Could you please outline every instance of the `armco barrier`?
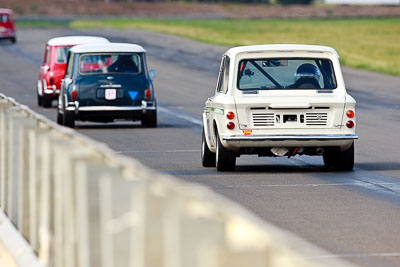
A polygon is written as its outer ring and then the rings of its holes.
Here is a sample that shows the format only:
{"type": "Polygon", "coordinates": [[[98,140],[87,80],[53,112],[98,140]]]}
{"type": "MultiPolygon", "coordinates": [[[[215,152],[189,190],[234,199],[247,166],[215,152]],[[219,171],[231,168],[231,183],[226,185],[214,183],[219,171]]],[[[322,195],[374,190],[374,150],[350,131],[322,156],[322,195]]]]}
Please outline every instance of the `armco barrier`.
{"type": "Polygon", "coordinates": [[[317,260],[319,256],[326,253],[295,237],[259,220],[245,210],[206,189],[193,189],[171,177],[161,175],[146,168],[136,161],[117,154],[104,145],[58,125],[7,97],[0,94],[0,206],[37,254],[38,266],[61,267],[210,267],[321,266],[351,266],[338,259],[317,260]]]}

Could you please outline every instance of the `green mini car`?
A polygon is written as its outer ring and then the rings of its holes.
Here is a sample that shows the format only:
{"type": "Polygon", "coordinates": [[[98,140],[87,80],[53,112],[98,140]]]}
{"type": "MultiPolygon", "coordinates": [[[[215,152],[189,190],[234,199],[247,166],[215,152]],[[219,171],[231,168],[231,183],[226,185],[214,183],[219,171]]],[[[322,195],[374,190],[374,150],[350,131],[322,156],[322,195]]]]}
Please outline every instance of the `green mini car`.
{"type": "Polygon", "coordinates": [[[155,76],[155,71],[147,69],[145,51],[140,45],[119,43],[105,43],[101,44],[88,44],[75,46],[69,51],[66,74],[61,84],[61,90],[58,103],[58,110],[57,123],[69,127],[75,127],[75,121],[112,122],[117,119],[140,121],[144,127],[157,127],[157,105],[152,80],[155,76]]]}

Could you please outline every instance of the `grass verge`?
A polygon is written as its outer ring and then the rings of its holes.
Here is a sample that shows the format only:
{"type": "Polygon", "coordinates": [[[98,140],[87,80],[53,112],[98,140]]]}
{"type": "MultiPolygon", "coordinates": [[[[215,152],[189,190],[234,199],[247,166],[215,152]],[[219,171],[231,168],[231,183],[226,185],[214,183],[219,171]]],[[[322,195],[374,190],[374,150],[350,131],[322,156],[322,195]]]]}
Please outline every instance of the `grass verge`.
{"type": "Polygon", "coordinates": [[[22,28],[44,28],[63,27],[69,27],[69,25],[70,21],[61,21],[33,20],[22,20],[16,22],[16,26],[22,28]]]}
{"type": "Polygon", "coordinates": [[[327,45],[336,49],[341,57],[341,64],[348,66],[393,75],[400,76],[400,18],[369,18],[347,19],[251,19],[241,20],[219,19],[127,19],[79,20],[73,21],[68,25],[73,28],[96,28],[109,27],[117,29],[141,29],[176,35],[208,43],[229,46],[260,44],[293,43],[327,45]]]}

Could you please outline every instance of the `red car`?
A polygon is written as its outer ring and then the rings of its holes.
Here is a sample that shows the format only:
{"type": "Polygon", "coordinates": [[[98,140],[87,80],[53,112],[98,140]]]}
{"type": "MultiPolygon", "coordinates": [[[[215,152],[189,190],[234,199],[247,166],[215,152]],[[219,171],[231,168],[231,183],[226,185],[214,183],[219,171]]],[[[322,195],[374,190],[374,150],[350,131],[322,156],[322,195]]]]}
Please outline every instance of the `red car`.
{"type": "Polygon", "coordinates": [[[58,98],[60,91],[60,87],[61,81],[65,75],[68,51],[71,47],[80,44],[89,44],[110,43],[107,39],[102,37],[84,36],[68,36],[64,37],[59,37],[51,39],[47,42],[44,55],[43,63],[40,69],[37,87],[38,105],[46,108],[51,107],[52,101],[53,100],[58,98]]]}
{"type": "Polygon", "coordinates": [[[0,9],[0,39],[8,39],[13,43],[17,42],[16,41],[15,27],[14,25],[13,12],[9,9],[0,9]]]}

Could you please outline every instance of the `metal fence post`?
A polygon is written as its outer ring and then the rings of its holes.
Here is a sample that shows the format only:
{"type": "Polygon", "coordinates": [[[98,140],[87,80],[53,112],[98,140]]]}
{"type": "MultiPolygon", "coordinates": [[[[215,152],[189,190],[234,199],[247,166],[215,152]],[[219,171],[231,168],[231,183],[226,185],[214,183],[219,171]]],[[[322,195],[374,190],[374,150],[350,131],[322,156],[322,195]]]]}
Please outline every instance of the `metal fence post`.
{"type": "Polygon", "coordinates": [[[7,131],[8,131],[8,153],[7,182],[8,180],[7,187],[7,214],[13,222],[14,224],[19,225],[18,216],[18,198],[19,180],[17,179],[18,171],[18,160],[19,140],[18,135],[19,125],[20,121],[26,119],[25,115],[20,112],[18,108],[14,107],[9,109],[7,113],[8,115],[7,131]]]}
{"type": "Polygon", "coordinates": [[[101,203],[100,216],[102,266],[124,266],[145,267],[145,236],[146,220],[145,216],[146,196],[146,179],[137,179],[129,180],[115,179],[111,172],[101,173],[99,186],[101,203]]]}
{"type": "Polygon", "coordinates": [[[67,255],[67,251],[74,251],[74,242],[71,244],[70,240],[74,240],[76,234],[70,231],[70,224],[73,223],[73,218],[70,217],[75,215],[71,209],[74,197],[70,192],[71,185],[73,178],[71,163],[71,153],[78,153],[83,151],[85,149],[69,150],[74,143],[69,140],[62,140],[53,145],[52,147],[54,158],[54,163],[52,167],[54,174],[54,189],[53,193],[54,199],[54,239],[54,266],[61,267],[66,266],[76,266],[74,265],[67,265],[67,263],[74,262],[74,259],[68,259],[71,255],[67,255]],[[73,245],[72,249],[68,248],[73,245]]]}
{"type": "MultiPolygon", "coordinates": [[[[84,147],[74,150],[67,149],[60,155],[62,159],[58,160],[59,165],[63,165],[63,167],[59,166],[60,168],[59,172],[62,173],[60,185],[62,185],[62,197],[63,223],[62,236],[64,257],[63,258],[63,266],[88,266],[80,261],[82,254],[86,254],[86,247],[80,242],[86,242],[84,238],[87,234],[84,229],[85,228],[92,229],[88,227],[80,221],[91,216],[85,212],[91,211],[85,208],[87,203],[81,200],[80,190],[85,190],[85,186],[84,181],[78,184],[83,188],[78,187],[77,183],[82,179],[79,173],[77,173],[77,169],[80,164],[84,164],[97,159],[97,156],[92,153],[94,152],[84,147]]],[[[91,198],[93,194],[87,194],[84,198],[91,198]]],[[[98,247],[98,243],[93,245],[98,247]]],[[[99,163],[98,166],[103,165],[99,163]]]]}
{"type": "Polygon", "coordinates": [[[39,218],[39,249],[38,253],[40,261],[45,265],[49,266],[53,266],[52,250],[53,246],[52,233],[51,234],[52,224],[52,218],[51,214],[53,202],[52,204],[52,175],[50,166],[53,162],[51,150],[50,136],[48,132],[47,134],[40,134],[38,139],[41,146],[42,161],[40,165],[41,171],[40,183],[39,218]]]}
{"type": "Polygon", "coordinates": [[[102,177],[99,182],[99,203],[101,207],[100,212],[100,233],[101,255],[101,267],[113,266],[114,259],[113,246],[113,241],[112,234],[108,232],[106,227],[108,223],[112,218],[112,195],[111,190],[112,182],[110,178],[106,177],[102,177]]]}
{"type": "Polygon", "coordinates": [[[7,115],[6,115],[9,105],[7,101],[3,99],[0,99],[0,205],[4,210],[6,209],[7,185],[7,176],[6,178],[8,163],[8,153],[7,155],[8,147],[8,142],[7,119],[7,115]]]}
{"type": "Polygon", "coordinates": [[[38,129],[28,130],[29,150],[29,168],[28,172],[29,180],[28,184],[29,198],[29,240],[34,250],[38,252],[40,247],[39,244],[39,232],[40,210],[40,206],[42,175],[42,164],[43,152],[41,142],[42,138],[38,137],[48,134],[48,129],[44,128],[36,128],[38,129]]]}
{"type": "Polygon", "coordinates": [[[25,238],[29,240],[29,216],[30,212],[29,199],[29,170],[30,166],[29,155],[29,131],[37,127],[37,121],[31,118],[26,118],[22,120],[19,120],[19,139],[18,160],[17,167],[18,175],[14,178],[18,180],[19,191],[18,198],[18,227],[25,238]]]}
{"type": "MultiPolygon", "coordinates": [[[[113,253],[114,248],[111,244],[104,244],[102,238],[104,231],[101,221],[102,212],[105,207],[103,205],[108,205],[113,202],[107,203],[102,202],[101,185],[102,177],[114,178],[120,176],[121,172],[118,167],[105,166],[99,159],[92,159],[84,161],[77,161],[76,166],[74,180],[75,180],[77,219],[79,247],[79,267],[96,267],[105,266],[102,260],[109,253],[113,253]],[[110,246],[110,251],[106,251],[102,249],[102,245],[110,246]]],[[[112,264],[108,266],[122,266],[120,265],[112,264]]],[[[112,189],[112,185],[107,190],[112,189]]]]}

